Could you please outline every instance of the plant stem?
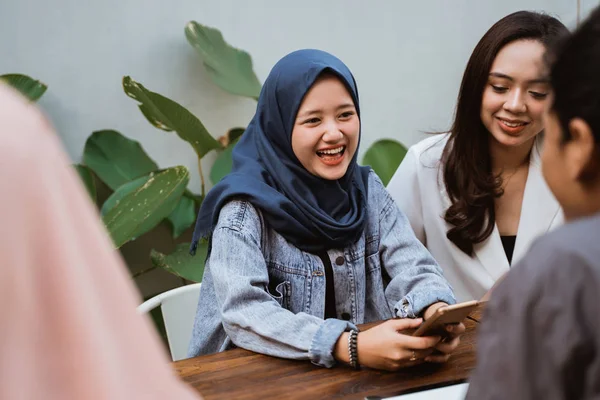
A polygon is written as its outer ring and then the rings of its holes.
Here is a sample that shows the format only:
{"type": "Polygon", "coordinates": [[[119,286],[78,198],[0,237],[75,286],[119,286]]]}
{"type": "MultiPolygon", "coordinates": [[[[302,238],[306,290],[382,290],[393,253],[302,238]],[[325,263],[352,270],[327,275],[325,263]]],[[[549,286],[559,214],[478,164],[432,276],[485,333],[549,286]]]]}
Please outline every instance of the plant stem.
{"type": "Polygon", "coordinates": [[[157,268],[156,266],[152,266],[152,267],[146,269],[138,272],[132,275],[133,280],[134,279],[157,268]]]}
{"type": "Polygon", "coordinates": [[[202,169],[201,162],[201,158],[198,154],[198,169],[201,181],[201,195],[203,199],[205,196],[205,182],[202,169]]]}

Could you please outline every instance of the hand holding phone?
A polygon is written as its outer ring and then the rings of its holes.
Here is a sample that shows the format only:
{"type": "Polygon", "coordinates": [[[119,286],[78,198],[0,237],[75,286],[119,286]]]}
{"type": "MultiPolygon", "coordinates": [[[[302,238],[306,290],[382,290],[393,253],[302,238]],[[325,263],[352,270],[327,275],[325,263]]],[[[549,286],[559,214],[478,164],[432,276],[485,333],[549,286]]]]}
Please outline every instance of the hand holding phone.
{"type": "Polygon", "coordinates": [[[471,313],[484,303],[474,300],[456,304],[439,307],[432,316],[427,319],[413,334],[413,336],[444,336],[448,333],[445,328],[447,324],[457,324],[461,322],[471,313]]]}

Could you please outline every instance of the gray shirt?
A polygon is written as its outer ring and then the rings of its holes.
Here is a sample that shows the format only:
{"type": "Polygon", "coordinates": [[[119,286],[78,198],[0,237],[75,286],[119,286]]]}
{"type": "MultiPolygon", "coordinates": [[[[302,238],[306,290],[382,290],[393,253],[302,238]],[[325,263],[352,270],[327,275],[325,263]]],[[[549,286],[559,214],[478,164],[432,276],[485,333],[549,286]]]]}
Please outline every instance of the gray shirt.
{"type": "Polygon", "coordinates": [[[477,366],[471,378],[467,399],[483,400],[488,399],[548,399],[600,399],[600,302],[598,298],[600,291],[600,214],[564,226],[536,241],[524,259],[513,268],[503,282],[495,290],[484,314],[477,343],[477,366]]]}

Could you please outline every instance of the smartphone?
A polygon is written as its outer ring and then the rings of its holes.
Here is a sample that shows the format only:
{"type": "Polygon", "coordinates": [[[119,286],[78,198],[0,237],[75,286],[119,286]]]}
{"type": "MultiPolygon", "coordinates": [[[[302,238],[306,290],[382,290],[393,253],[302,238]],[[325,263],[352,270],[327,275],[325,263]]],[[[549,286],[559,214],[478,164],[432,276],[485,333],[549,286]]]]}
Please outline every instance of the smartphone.
{"type": "Polygon", "coordinates": [[[437,309],[434,314],[421,324],[417,330],[413,334],[413,336],[427,336],[444,335],[448,332],[444,329],[447,324],[457,324],[463,321],[466,317],[485,303],[477,300],[473,300],[452,305],[444,306],[437,309]]]}

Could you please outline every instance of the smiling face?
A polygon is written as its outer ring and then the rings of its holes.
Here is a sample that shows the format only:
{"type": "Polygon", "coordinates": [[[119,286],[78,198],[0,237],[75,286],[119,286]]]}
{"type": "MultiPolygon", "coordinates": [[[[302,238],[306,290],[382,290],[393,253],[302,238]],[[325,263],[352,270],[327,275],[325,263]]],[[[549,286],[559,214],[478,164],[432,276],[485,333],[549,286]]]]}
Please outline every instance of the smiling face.
{"type": "Polygon", "coordinates": [[[536,135],[543,131],[543,115],[550,89],[543,72],[543,55],[545,51],[544,45],[534,40],[519,40],[508,44],[499,51],[493,63],[483,94],[480,117],[484,125],[490,133],[496,143],[502,146],[515,147],[531,144],[536,135]]]}
{"type": "Polygon", "coordinates": [[[320,77],[307,92],[298,110],[292,133],[292,150],[304,168],[314,175],[327,180],[337,180],[344,176],[357,149],[358,145],[360,129],[360,121],[352,98],[345,86],[338,78],[332,75],[327,74],[320,77]]]}

